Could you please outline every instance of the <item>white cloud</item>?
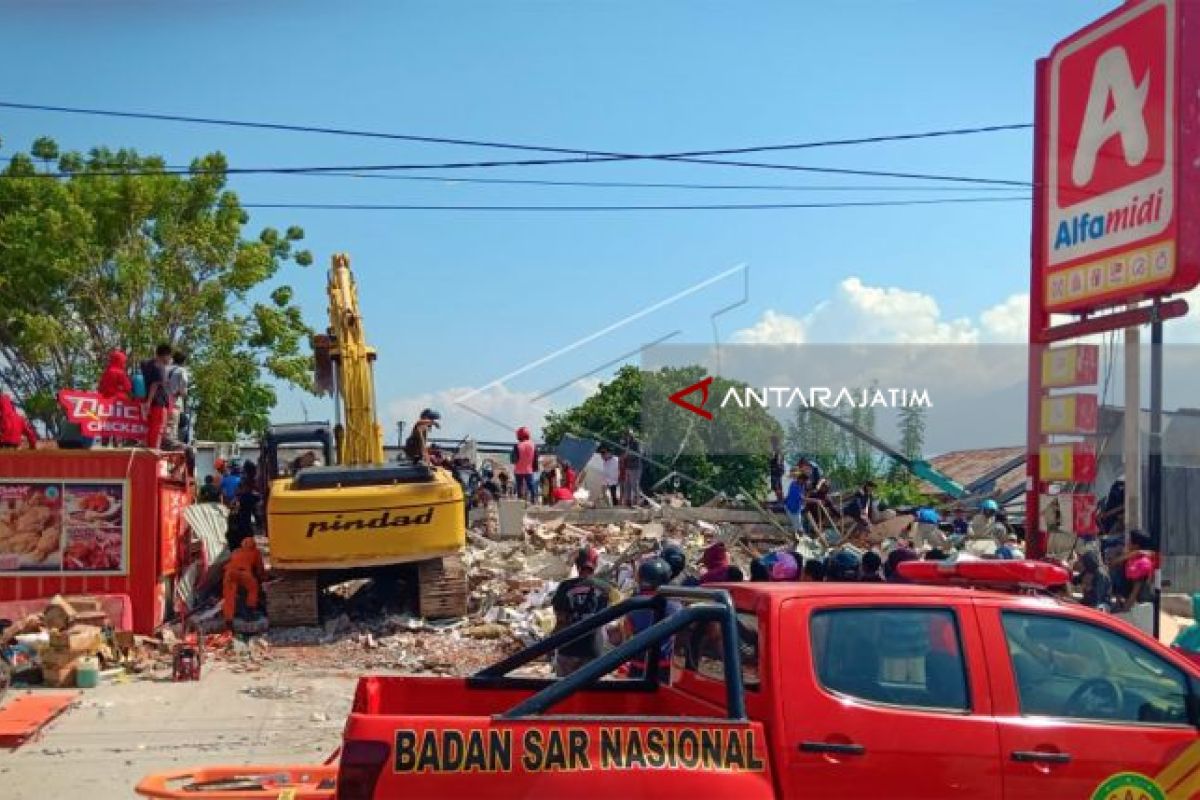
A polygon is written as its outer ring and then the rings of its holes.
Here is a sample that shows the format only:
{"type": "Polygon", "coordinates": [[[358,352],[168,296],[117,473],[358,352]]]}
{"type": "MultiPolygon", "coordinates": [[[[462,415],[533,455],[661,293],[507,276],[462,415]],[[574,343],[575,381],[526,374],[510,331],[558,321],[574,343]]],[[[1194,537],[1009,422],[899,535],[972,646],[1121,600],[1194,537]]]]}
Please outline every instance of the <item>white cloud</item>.
{"type": "Polygon", "coordinates": [[[584,400],[597,392],[603,380],[597,377],[585,377],[574,382],[573,386],[584,400]]]}
{"type": "Polygon", "coordinates": [[[1013,294],[1003,302],[984,311],[980,316],[983,337],[986,341],[1006,343],[1019,343],[1027,341],[1030,309],[1030,302],[1028,293],[1013,294]]]}
{"type": "Polygon", "coordinates": [[[733,342],[752,344],[803,344],[807,340],[804,320],[768,309],[753,326],[737,331],[733,336],[733,342]]]}
{"type": "Polygon", "coordinates": [[[517,427],[526,426],[538,437],[548,404],[545,400],[534,402],[539,393],[515,391],[501,385],[474,395],[461,405],[457,400],[473,390],[469,387],[457,387],[392,399],[386,404],[385,439],[393,439],[397,421],[404,421],[406,432],[423,409],[432,408],[442,413],[441,426],[436,435],[441,437],[460,438],[469,434],[479,439],[496,440],[511,440],[517,427]]]}
{"type": "Polygon", "coordinates": [[[852,331],[858,332],[860,341],[911,343],[971,343],[978,340],[978,331],[966,317],[943,321],[939,306],[932,296],[895,287],[877,287],[866,285],[858,277],[849,277],[839,284],[836,301],[830,311],[836,314],[839,306],[851,310],[852,331]]]}
{"type": "Polygon", "coordinates": [[[839,284],[833,298],[820,303],[804,316],[794,316],[768,309],[754,324],[735,333],[732,340],[741,343],[795,344],[816,341],[827,343],[973,343],[980,340],[980,325],[966,317],[945,319],[935,298],[929,295],[896,287],[869,286],[857,277],[849,277],[839,284]]]}

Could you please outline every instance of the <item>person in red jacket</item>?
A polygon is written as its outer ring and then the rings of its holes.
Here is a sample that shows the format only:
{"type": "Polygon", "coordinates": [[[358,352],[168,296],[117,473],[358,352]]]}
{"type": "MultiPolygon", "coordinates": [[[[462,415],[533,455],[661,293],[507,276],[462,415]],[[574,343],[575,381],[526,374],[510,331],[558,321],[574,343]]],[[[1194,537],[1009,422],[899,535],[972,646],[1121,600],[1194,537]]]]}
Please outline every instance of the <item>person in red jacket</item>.
{"type": "Polygon", "coordinates": [[[10,393],[6,391],[0,393],[0,449],[19,449],[23,437],[27,440],[30,448],[35,448],[38,438],[36,432],[26,417],[19,412],[10,393]]]}
{"type": "Polygon", "coordinates": [[[106,399],[117,399],[128,400],[132,391],[132,386],[130,378],[127,372],[127,355],[122,351],[113,349],[110,353],[107,367],[100,379],[97,388],[97,394],[106,399]]]}

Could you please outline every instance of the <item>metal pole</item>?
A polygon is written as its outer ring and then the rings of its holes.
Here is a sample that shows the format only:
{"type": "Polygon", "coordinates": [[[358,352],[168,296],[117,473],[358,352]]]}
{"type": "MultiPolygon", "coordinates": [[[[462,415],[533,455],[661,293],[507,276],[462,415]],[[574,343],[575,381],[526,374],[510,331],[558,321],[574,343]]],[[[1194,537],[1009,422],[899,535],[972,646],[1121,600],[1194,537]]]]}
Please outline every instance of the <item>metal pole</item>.
{"type": "Polygon", "coordinates": [[[1165,527],[1163,523],[1162,464],[1162,392],[1163,366],[1162,362],[1163,322],[1156,315],[1151,324],[1150,409],[1148,452],[1147,497],[1147,531],[1155,545],[1155,550],[1158,554],[1158,568],[1155,572],[1155,584],[1152,597],[1154,610],[1153,631],[1155,638],[1159,637],[1161,604],[1161,572],[1165,557],[1165,527]]]}
{"type": "Polygon", "coordinates": [[[1140,330],[1136,327],[1125,328],[1124,343],[1124,404],[1123,443],[1125,487],[1125,531],[1142,528],[1142,489],[1140,419],[1140,330]]]}

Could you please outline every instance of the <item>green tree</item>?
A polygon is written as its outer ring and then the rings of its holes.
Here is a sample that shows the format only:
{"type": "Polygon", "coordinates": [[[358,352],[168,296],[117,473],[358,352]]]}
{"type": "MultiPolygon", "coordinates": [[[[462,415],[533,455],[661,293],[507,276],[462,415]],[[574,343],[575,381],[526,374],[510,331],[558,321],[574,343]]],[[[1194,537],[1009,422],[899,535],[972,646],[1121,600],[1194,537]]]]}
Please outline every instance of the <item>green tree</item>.
{"type": "Polygon", "coordinates": [[[307,388],[311,380],[311,358],[305,346],[309,333],[287,287],[274,284],[285,262],[308,266],[312,255],[296,248],[304,232],[295,226],[283,233],[267,227],[251,238],[245,235],[248,216],[226,184],[226,159],[218,152],[194,160],[188,175],[167,174],[161,157],[105,148],[59,154],[55,141],[41,137],[27,153],[17,153],[0,175],[0,376],[0,383],[23,399],[27,412],[55,429],[59,420],[54,395],[62,387],[91,387],[114,349],[126,350],[132,365],[151,354],[156,343],[164,340],[188,352],[197,407],[197,436],[224,440],[263,428],[276,398],[269,379],[307,388]],[[58,159],[59,176],[39,172],[32,159],[58,159]]]}
{"type": "Polygon", "coordinates": [[[714,420],[706,420],[668,402],[669,395],[704,378],[706,373],[701,366],[663,368],[649,373],[627,365],[579,406],[548,414],[543,428],[546,441],[553,446],[567,433],[619,446],[626,429],[636,430],[647,458],[643,473],[643,487],[651,487],[675,471],[682,476],[679,487],[693,503],[703,503],[719,491],[731,496],[741,493],[759,499],[766,492],[771,435],[782,435],[781,426],[762,408],[717,408],[729,388],[742,386],[721,378],[713,379],[707,407],[714,412],[714,420]]]}

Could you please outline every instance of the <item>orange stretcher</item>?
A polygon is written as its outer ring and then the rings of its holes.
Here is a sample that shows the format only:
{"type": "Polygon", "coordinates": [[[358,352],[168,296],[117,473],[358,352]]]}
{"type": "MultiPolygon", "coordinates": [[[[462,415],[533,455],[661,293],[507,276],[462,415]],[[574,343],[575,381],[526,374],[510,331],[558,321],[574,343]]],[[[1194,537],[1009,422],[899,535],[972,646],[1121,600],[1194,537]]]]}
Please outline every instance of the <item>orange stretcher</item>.
{"type": "Polygon", "coordinates": [[[137,785],[135,791],[143,797],[164,800],[292,800],[334,800],[337,770],[337,763],[319,765],[277,766],[225,766],[201,767],[159,773],[147,776],[137,785]]]}

